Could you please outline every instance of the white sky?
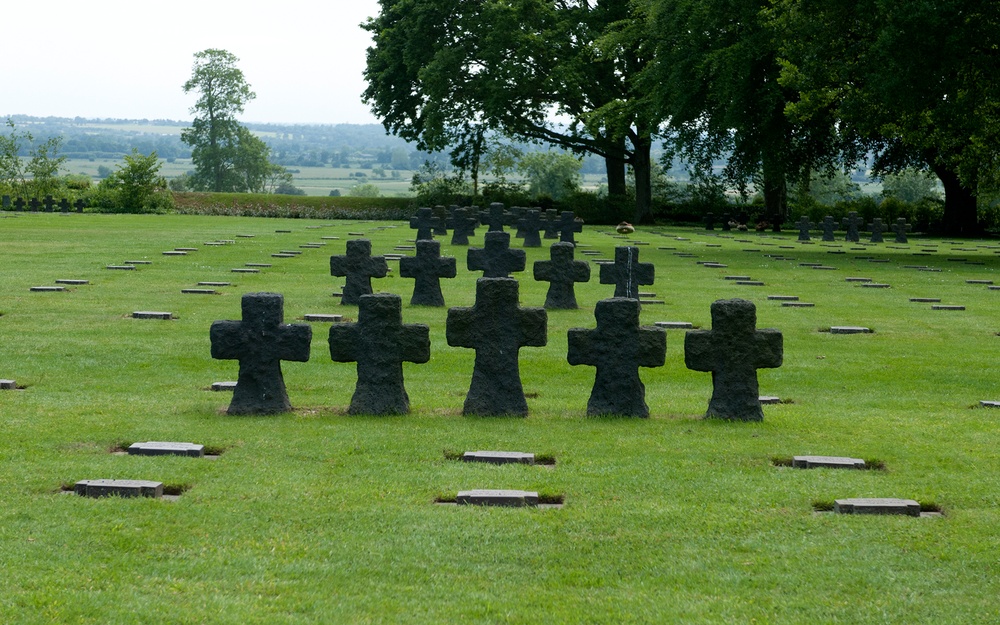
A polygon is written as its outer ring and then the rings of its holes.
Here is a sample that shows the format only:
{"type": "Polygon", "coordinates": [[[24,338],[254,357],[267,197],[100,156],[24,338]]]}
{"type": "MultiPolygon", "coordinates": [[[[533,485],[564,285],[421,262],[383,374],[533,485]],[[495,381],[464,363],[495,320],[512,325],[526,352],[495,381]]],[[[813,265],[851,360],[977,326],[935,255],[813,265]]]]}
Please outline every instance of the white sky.
{"type": "Polygon", "coordinates": [[[223,48],[240,58],[238,65],[257,97],[246,107],[242,122],[299,123],[378,123],[361,100],[366,51],[371,39],[358,25],[379,12],[378,0],[276,0],[169,0],[161,3],[142,0],[15,0],[3,4],[4,27],[0,33],[0,117],[15,114],[68,117],[190,120],[196,94],[184,95],[182,85],[190,77],[194,53],[209,48],[223,48]]]}

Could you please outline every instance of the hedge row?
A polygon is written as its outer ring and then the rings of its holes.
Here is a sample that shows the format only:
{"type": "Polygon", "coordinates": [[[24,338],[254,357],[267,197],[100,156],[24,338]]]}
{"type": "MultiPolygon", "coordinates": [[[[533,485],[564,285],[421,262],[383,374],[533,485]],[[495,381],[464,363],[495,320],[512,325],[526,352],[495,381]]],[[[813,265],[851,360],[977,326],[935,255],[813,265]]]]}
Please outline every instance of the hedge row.
{"type": "Polygon", "coordinates": [[[186,214],[289,218],[400,220],[408,219],[414,212],[416,206],[414,198],[383,198],[297,196],[268,194],[216,193],[192,193],[174,193],[175,213],[186,214]]]}

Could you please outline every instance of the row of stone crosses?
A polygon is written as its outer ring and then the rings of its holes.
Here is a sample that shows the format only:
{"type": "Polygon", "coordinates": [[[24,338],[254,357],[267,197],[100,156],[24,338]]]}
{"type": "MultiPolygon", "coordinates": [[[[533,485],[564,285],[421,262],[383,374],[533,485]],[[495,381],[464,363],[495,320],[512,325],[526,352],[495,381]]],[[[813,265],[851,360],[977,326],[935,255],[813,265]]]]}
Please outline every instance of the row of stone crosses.
{"type": "MultiPolygon", "coordinates": [[[[863,229],[864,220],[859,217],[856,211],[852,211],[842,219],[840,224],[831,216],[825,216],[822,222],[818,224],[811,222],[807,216],[803,216],[795,224],[799,231],[798,241],[811,241],[810,231],[819,227],[822,231],[822,241],[835,241],[835,231],[840,228],[845,230],[844,240],[850,242],[860,242],[860,233],[863,229]]],[[[884,242],[883,234],[891,230],[895,233],[895,243],[908,243],[906,233],[911,230],[911,225],[906,223],[905,218],[898,218],[895,224],[888,225],[884,223],[881,218],[874,218],[872,223],[868,224],[868,230],[871,234],[870,242],[875,243],[884,242]]],[[[703,220],[706,230],[715,230],[716,218],[713,213],[709,212],[704,215],[703,220]]],[[[730,219],[730,214],[724,213],[721,218],[722,230],[730,231],[734,222],[730,219]]]]}
{"type": "Polygon", "coordinates": [[[18,197],[12,202],[10,195],[3,195],[0,199],[0,208],[5,211],[13,210],[20,212],[30,211],[33,212],[54,212],[57,207],[61,213],[67,213],[71,212],[71,208],[81,214],[86,205],[85,201],[81,199],[77,199],[74,203],[70,203],[69,199],[64,197],[57,203],[51,195],[46,195],[42,201],[34,197],[27,201],[22,197],[18,197]]]}
{"type": "MultiPolygon", "coordinates": [[[[468,268],[485,272],[476,285],[476,299],[473,307],[452,307],[447,312],[446,337],[448,345],[476,350],[471,383],[462,414],[527,416],[528,409],[519,373],[519,350],[523,347],[544,347],[547,343],[547,308],[577,308],[572,284],[589,279],[589,264],[573,260],[574,242],[565,240],[551,245],[551,260],[535,263],[535,278],[551,282],[544,309],[519,306],[519,282],[508,273],[525,269],[524,250],[509,250],[510,234],[499,228],[486,234],[485,248],[468,250],[468,268]]],[[[332,325],[328,342],[333,362],[356,362],[357,380],[348,413],[381,415],[409,413],[409,398],[404,388],[402,362],[427,363],[430,358],[429,326],[422,324],[402,324],[401,297],[388,293],[372,294],[371,277],[387,275],[385,257],[372,257],[370,240],[348,240],[346,255],[331,257],[331,274],[346,277],[342,303],[359,305],[358,322],[332,325]]],[[[599,301],[595,307],[596,329],[573,328],[568,331],[568,363],[596,367],[595,380],[587,408],[587,415],[649,416],[649,409],[637,368],[665,365],[666,333],[662,328],[639,325],[638,284],[653,284],[653,264],[638,262],[638,246],[616,247],[615,262],[601,265],[601,283],[615,284],[615,297],[599,301]]],[[[280,369],[280,360],[308,361],[313,329],[307,324],[283,324],[283,295],[272,293],[253,293],[242,296],[242,321],[216,321],[210,328],[212,358],[239,360],[239,376],[228,414],[273,414],[292,410],[280,369]]],[[[779,330],[756,330],[756,310],[752,301],[718,300],[711,305],[712,329],[689,331],[685,337],[685,364],[692,370],[713,372],[713,391],[706,416],[734,420],[762,420],[756,369],[782,366],[783,340],[779,330]]],[[[439,258],[440,242],[417,238],[417,256],[400,258],[400,275],[416,278],[413,303],[444,306],[438,278],[455,276],[455,259],[439,258]]]]}

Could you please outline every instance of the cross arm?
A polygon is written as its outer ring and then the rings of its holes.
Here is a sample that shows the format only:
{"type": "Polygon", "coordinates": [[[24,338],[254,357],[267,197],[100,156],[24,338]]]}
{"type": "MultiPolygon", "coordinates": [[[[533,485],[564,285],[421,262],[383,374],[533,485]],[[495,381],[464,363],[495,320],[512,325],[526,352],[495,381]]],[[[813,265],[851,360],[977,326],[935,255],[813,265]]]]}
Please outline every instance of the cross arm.
{"type": "Polygon", "coordinates": [[[418,363],[425,363],[429,361],[430,351],[429,326],[424,324],[409,324],[403,326],[398,336],[400,354],[403,361],[418,363]]]}
{"type": "Polygon", "coordinates": [[[659,367],[665,365],[666,347],[666,331],[664,328],[644,326],[639,328],[638,339],[637,354],[638,365],[644,367],[659,367]]]}
{"type": "Polygon", "coordinates": [[[757,331],[754,337],[754,342],[756,350],[756,360],[755,365],[759,368],[776,368],[781,366],[783,362],[783,337],[780,331],[775,329],[762,329],[757,331]]]}
{"type": "Polygon", "coordinates": [[[331,325],[328,340],[331,358],[335,362],[354,362],[358,359],[360,340],[360,334],[357,323],[343,323],[331,325]]]}
{"type": "Polygon", "coordinates": [[[692,330],[685,333],[685,364],[687,368],[697,371],[713,371],[716,363],[716,351],[711,330],[692,330]]]}

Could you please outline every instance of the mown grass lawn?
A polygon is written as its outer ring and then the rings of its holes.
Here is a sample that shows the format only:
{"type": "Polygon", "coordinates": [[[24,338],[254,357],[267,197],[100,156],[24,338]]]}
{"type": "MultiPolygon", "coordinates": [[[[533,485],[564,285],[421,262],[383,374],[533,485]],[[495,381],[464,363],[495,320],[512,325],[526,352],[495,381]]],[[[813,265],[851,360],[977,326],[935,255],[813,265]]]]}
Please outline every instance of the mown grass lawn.
{"type": "MultiPolygon", "coordinates": [[[[998,278],[999,262],[990,243],[915,239],[907,248],[799,245],[793,235],[717,237],[715,233],[668,227],[639,230],[641,261],[655,263],[657,305],[643,306],[642,323],[673,319],[710,328],[709,305],[718,298],[745,297],[757,303],[758,327],[778,327],[784,334],[784,366],[760,372],[761,392],[788,402],[766,408],[762,424],[703,421],[712,376],[684,368],[682,331],[668,330],[666,367],[642,370],[651,419],[589,418],[584,414],[595,370],[566,364],[567,329],[594,326],[593,305],[614,290],[596,280],[577,286],[578,311],[549,311],[548,347],[521,349],[521,372],[531,414],[527,419],[461,417],[475,353],[445,344],[445,309],[408,307],[413,282],[395,275],[375,282],[375,290],[402,294],[404,322],[431,325],[431,362],[403,365],[413,413],[402,417],[348,417],[355,366],[330,361],[326,324],[315,323],[310,361],[282,365],[294,413],[269,417],[230,417],[222,414],[230,395],[207,390],[212,382],[236,379],[237,363],[210,358],[209,326],[216,319],[238,319],[243,292],[283,292],[286,322],[298,322],[305,313],[358,313],[331,296],[343,280],[329,276],[329,255],[342,253],[350,232],[364,232],[379,254],[412,240],[407,225],[200,217],[25,214],[0,220],[3,295],[0,304],[0,378],[15,379],[23,390],[0,392],[0,621],[14,623],[376,623],[380,622],[589,623],[988,623],[1000,621],[1000,435],[1000,412],[976,407],[981,399],[1000,399],[996,365],[1000,356],[1000,293],[965,280],[998,278]],[[184,491],[178,500],[83,499],[60,490],[84,478],[154,479],[184,491]],[[562,509],[511,509],[440,506],[434,501],[470,488],[519,488],[565,498],[562,509]],[[935,519],[817,514],[814,508],[844,497],[909,497],[944,513],[935,519]],[[217,460],[111,454],[124,444],[149,440],[197,441],[222,452],[217,460]],[[518,450],[555,456],[555,466],[483,466],[449,460],[446,453],[480,449],[518,450]],[[883,471],[795,470],[772,462],[798,454],[846,455],[884,462],[883,471]],[[28,292],[64,277],[91,281],[62,293],[28,292]],[[232,281],[215,296],[180,294],[200,281],[232,281]],[[875,334],[842,336],[818,331],[833,325],[869,325],[875,334]],[[289,260],[269,254],[317,240],[328,244],[289,260]],[[937,297],[966,311],[934,311],[910,297],[937,297]],[[816,308],[784,308],[766,295],[796,295],[816,308]],[[131,320],[134,310],[173,311],[172,321],[131,320]],[[132,259],[153,261],[134,272],[109,271],[104,266],[132,259]],[[247,262],[274,263],[255,276],[230,273],[247,262]],[[868,276],[893,288],[867,289],[844,279],[868,276]],[[749,275],[767,286],[737,286],[724,275],[749,275]],[[200,248],[184,258],[161,255],[176,246],[200,248]],[[799,265],[812,261],[838,267],[830,272],[799,265]],[[701,268],[697,260],[723,262],[727,268],[701,268]],[[237,242],[216,248],[202,245],[220,238],[237,242]],[[926,265],[941,272],[910,270],[903,265],[926,265]]],[[[442,251],[458,258],[459,278],[442,281],[448,306],[472,306],[477,275],[465,270],[465,249],[448,245],[442,251]]],[[[519,276],[522,306],[541,306],[548,285],[530,280],[531,262],[549,258],[543,248],[527,250],[529,270],[519,276]]],[[[587,227],[578,240],[610,258],[617,243],[607,228],[587,227]]]]}

